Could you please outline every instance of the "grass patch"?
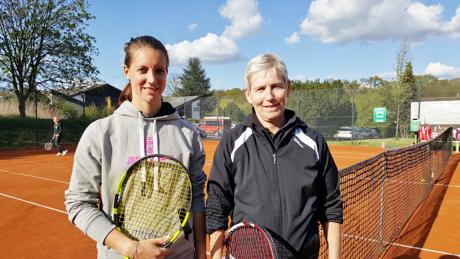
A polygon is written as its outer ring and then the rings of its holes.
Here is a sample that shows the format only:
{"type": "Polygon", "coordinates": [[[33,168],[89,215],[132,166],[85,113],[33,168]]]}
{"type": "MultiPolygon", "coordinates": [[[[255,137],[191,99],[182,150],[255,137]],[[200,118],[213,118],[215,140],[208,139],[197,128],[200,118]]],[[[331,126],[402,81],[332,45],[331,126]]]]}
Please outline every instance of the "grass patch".
{"type": "Polygon", "coordinates": [[[382,145],[382,141],[385,145],[385,148],[390,149],[406,147],[411,145],[415,140],[414,138],[401,138],[397,139],[393,138],[386,138],[384,139],[366,139],[350,141],[343,141],[329,140],[327,141],[328,145],[349,146],[354,146],[377,147],[381,147],[382,145]]]}

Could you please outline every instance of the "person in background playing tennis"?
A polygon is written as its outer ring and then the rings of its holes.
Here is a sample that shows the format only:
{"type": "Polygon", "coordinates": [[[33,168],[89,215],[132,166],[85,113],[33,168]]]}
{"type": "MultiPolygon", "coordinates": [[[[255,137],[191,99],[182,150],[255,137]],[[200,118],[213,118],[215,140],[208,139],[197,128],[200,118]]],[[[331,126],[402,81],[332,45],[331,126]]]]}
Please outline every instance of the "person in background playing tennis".
{"type": "Polygon", "coordinates": [[[254,223],[264,227],[275,233],[289,244],[284,252],[282,258],[317,258],[319,253],[319,236],[318,221],[321,222],[327,238],[330,258],[339,258],[341,250],[340,230],[343,219],[342,203],[339,190],[338,171],[324,138],[318,133],[309,127],[292,111],[285,108],[291,90],[285,63],[273,54],[262,54],[251,60],[247,65],[245,94],[248,102],[253,106],[252,113],[241,123],[223,136],[215,154],[208,184],[208,195],[206,213],[207,230],[210,235],[210,242],[212,258],[221,258],[224,234],[228,226],[228,216],[231,215],[232,223],[245,222],[254,223]]]}
{"type": "Polygon", "coordinates": [[[63,128],[58,117],[54,116],[53,119],[54,124],[53,129],[53,137],[54,145],[57,147],[58,151],[57,156],[64,156],[67,154],[68,150],[64,149],[61,143],[63,135],[63,128]]]}
{"type": "Polygon", "coordinates": [[[206,158],[199,135],[193,124],[181,119],[177,111],[168,103],[162,101],[162,94],[165,89],[168,71],[169,59],[165,46],[156,38],[149,36],[141,36],[132,39],[125,45],[124,74],[129,82],[120,96],[121,104],[112,115],[94,122],[86,129],[77,147],[70,184],[65,193],[65,203],[70,221],[90,237],[97,241],[98,258],[122,258],[126,256],[137,259],[146,258],[206,258],[205,235],[204,196],[203,192],[206,176],[202,170],[206,158]],[[111,217],[117,185],[123,173],[129,166],[142,157],[151,154],[161,154],[173,156],[181,161],[188,169],[193,190],[191,219],[189,221],[192,226],[193,234],[184,234],[169,248],[161,247],[168,237],[136,241],[123,234],[115,226],[111,217]]]}

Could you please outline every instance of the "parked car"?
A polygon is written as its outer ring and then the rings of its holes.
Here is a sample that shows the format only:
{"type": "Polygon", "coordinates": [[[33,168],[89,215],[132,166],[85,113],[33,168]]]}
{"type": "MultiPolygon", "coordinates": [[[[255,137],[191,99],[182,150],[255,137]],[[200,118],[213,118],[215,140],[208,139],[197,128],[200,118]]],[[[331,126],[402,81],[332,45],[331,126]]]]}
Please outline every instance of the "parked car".
{"type": "Polygon", "coordinates": [[[334,134],[334,138],[338,140],[351,140],[353,136],[353,139],[362,139],[364,138],[364,134],[362,133],[360,128],[354,127],[353,128],[353,135],[352,132],[352,127],[344,126],[345,127],[340,127],[338,131],[334,134]]]}
{"type": "Polygon", "coordinates": [[[364,138],[368,139],[379,138],[379,135],[376,129],[370,128],[363,128],[360,130],[364,137],[364,138]]]}

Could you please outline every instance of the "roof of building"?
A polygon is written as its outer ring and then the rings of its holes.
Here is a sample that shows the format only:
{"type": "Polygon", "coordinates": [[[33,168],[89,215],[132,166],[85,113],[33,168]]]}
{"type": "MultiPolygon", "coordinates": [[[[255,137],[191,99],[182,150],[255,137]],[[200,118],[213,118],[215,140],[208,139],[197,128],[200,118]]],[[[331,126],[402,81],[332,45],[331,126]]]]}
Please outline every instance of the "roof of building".
{"type": "Polygon", "coordinates": [[[201,96],[178,96],[180,97],[172,96],[163,96],[163,101],[168,102],[175,108],[185,104],[186,103],[192,102],[199,98],[201,96]]]}
{"type": "Polygon", "coordinates": [[[50,91],[52,95],[54,95],[64,99],[65,100],[82,106],[85,104],[83,102],[72,97],[67,95],[51,89],[50,91]]]}
{"type": "Polygon", "coordinates": [[[69,96],[76,96],[84,94],[89,92],[93,92],[96,90],[107,88],[119,94],[120,92],[121,94],[122,90],[107,83],[102,83],[100,84],[96,84],[82,90],[69,96]]]}

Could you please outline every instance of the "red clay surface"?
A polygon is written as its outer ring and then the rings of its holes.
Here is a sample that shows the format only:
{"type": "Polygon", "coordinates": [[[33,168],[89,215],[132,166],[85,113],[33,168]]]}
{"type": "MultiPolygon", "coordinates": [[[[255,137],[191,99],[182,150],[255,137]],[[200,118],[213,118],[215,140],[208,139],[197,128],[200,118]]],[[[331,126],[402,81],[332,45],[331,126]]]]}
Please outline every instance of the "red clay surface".
{"type": "MultiPolygon", "coordinates": [[[[0,210],[2,214],[0,224],[0,250],[2,254],[15,258],[96,258],[96,243],[86,236],[68,221],[64,206],[64,191],[68,186],[75,147],[73,146],[65,157],[56,156],[54,150],[47,152],[41,149],[0,150],[0,210]]],[[[416,235],[426,235],[422,238],[417,237],[418,242],[416,246],[426,246],[432,249],[454,253],[460,253],[460,236],[459,231],[460,227],[453,217],[458,217],[460,210],[460,188],[453,189],[439,186],[442,197],[436,196],[430,204],[442,202],[441,206],[437,206],[436,214],[431,216],[433,223],[425,227],[428,231],[421,232],[416,235]],[[435,235],[433,229],[439,225],[445,228],[435,235]],[[447,217],[441,221],[437,222],[439,217],[447,217]],[[435,200],[444,197],[442,201],[435,200]],[[451,203],[447,198],[453,199],[451,203]]],[[[331,146],[331,151],[339,169],[343,168],[371,157],[381,152],[381,148],[331,146]]],[[[219,142],[205,139],[204,144],[207,156],[204,170],[208,175],[212,162],[213,154],[219,142]]],[[[460,186],[460,171],[455,178],[447,177],[442,183],[460,186]]],[[[425,257],[425,252],[418,252],[415,258],[439,258],[441,257],[425,257]]],[[[395,255],[406,255],[407,251],[396,250],[395,255]]],[[[456,166],[460,157],[450,163],[451,167],[456,166]]],[[[398,242],[404,243],[406,239],[398,242]]],[[[399,257],[403,258],[413,258],[415,257],[399,257]]],[[[438,189],[434,186],[433,191],[438,189]]]]}
{"type": "Polygon", "coordinates": [[[444,173],[433,186],[432,190],[424,203],[417,211],[406,225],[401,234],[389,248],[383,258],[413,258],[434,259],[440,258],[444,259],[455,258],[460,258],[460,163],[460,152],[452,156],[444,173]]]}

